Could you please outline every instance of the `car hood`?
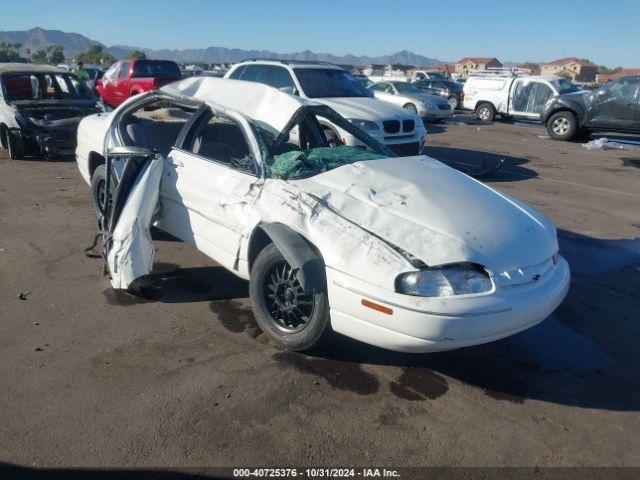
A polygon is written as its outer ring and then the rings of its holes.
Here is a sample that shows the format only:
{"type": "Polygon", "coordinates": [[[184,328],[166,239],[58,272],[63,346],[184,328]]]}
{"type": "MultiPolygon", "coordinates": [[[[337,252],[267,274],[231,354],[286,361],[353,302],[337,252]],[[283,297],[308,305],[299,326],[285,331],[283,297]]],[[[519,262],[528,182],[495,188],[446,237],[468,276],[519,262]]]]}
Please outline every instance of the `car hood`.
{"type": "Polygon", "coordinates": [[[391,118],[410,118],[412,115],[400,107],[373,97],[342,97],[338,98],[328,98],[314,99],[329,106],[345,118],[370,120],[373,121],[391,118]]]}
{"type": "Polygon", "coordinates": [[[431,266],[460,262],[479,263],[494,272],[503,272],[538,264],[550,258],[558,249],[556,229],[547,219],[527,206],[431,158],[421,156],[365,161],[343,166],[307,179],[293,181],[299,188],[316,197],[335,213],[431,266]]]}

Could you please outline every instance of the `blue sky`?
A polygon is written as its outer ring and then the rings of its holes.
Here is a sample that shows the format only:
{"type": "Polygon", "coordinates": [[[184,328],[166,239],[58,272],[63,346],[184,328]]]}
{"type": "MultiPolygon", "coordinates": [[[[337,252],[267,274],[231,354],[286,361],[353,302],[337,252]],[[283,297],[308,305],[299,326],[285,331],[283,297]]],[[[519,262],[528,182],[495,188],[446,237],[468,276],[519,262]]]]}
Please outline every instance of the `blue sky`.
{"type": "Polygon", "coordinates": [[[79,1],[4,0],[0,30],[22,30],[35,26],[79,33],[109,45],[119,44],[155,48],[198,48],[212,46],[265,49],[286,53],[305,50],[338,54],[379,55],[405,50],[453,62],[463,56],[495,56],[504,61],[544,61],[567,56],[575,56],[610,66],[640,67],[640,0],[458,0],[454,1],[436,0],[325,0],[319,1],[291,0],[229,0],[79,1]]]}

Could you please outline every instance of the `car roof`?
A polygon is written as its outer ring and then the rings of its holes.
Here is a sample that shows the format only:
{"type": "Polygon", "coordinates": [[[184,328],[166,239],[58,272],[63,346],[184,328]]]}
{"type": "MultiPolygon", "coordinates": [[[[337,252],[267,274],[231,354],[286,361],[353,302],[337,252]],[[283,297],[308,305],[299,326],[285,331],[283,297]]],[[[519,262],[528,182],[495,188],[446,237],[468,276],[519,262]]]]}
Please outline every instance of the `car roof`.
{"type": "Polygon", "coordinates": [[[13,63],[0,63],[0,73],[66,73],[70,73],[68,71],[54,66],[38,64],[18,63],[17,62],[13,63]]]}
{"type": "Polygon", "coordinates": [[[342,68],[336,65],[330,63],[315,61],[290,60],[270,59],[249,59],[237,63],[236,65],[243,65],[255,63],[256,64],[283,65],[294,67],[313,68],[330,68],[339,70],[343,70],[342,68]]]}
{"type": "Polygon", "coordinates": [[[306,99],[288,94],[265,84],[254,82],[213,77],[191,77],[164,86],[161,90],[172,95],[207,102],[220,109],[237,112],[265,127],[278,133],[282,131],[296,112],[303,106],[320,104],[306,99]]]}

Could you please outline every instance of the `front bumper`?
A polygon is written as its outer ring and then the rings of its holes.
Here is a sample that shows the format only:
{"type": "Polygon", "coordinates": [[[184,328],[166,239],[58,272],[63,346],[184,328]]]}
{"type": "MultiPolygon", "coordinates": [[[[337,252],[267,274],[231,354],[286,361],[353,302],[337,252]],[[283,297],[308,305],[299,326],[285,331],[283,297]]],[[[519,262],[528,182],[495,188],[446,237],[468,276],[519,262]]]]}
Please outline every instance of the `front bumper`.
{"type": "MultiPolygon", "coordinates": [[[[413,156],[422,154],[423,149],[425,142],[426,131],[421,124],[414,133],[394,136],[382,133],[378,133],[366,132],[370,135],[391,150],[398,156],[413,156]]],[[[363,146],[364,144],[356,138],[342,132],[344,144],[350,146],[363,146]]]]}
{"type": "Polygon", "coordinates": [[[338,271],[327,268],[328,291],[331,308],[331,323],[334,330],[352,338],[380,347],[396,351],[417,353],[448,350],[486,343],[515,334],[533,326],[542,321],[558,307],[568,292],[570,280],[569,264],[561,256],[556,266],[537,282],[516,287],[501,288],[490,294],[430,299],[399,294],[377,287],[338,271]],[[378,311],[364,306],[362,300],[368,300],[391,309],[391,314],[378,311]]]}
{"type": "Polygon", "coordinates": [[[31,145],[37,149],[39,149],[39,153],[49,158],[58,157],[69,157],[75,155],[76,139],[76,132],[64,130],[55,130],[49,131],[32,129],[17,129],[25,145],[31,145]]]}
{"type": "Polygon", "coordinates": [[[450,107],[449,109],[425,109],[418,112],[423,121],[427,121],[440,120],[451,118],[453,115],[453,111],[450,107]]]}

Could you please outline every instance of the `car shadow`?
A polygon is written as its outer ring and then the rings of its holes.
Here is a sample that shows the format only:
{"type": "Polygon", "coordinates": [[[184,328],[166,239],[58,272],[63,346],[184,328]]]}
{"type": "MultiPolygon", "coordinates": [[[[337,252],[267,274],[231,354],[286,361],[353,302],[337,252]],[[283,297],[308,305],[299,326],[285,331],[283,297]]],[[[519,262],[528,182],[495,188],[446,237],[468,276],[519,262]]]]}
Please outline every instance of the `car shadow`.
{"type": "Polygon", "coordinates": [[[635,158],[621,157],[620,159],[622,163],[623,166],[636,168],[640,168],[640,158],[635,158]]]}
{"type": "Polygon", "coordinates": [[[475,387],[493,399],[518,403],[536,400],[587,408],[627,411],[640,410],[640,351],[637,347],[637,340],[640,336],[640,277],[640,238],[613,240],[597,239],[567,231],[559,230],[560,249],[572,268],[571,289],[565,301],[551,316],[537,326],[506,339],[479,346],[450,351],[427,354],[405,354],[381,349],[335,334],[329,343],[310,354],[318,360],[332,363],[336,369],[342,364],[379,365],[402,367],[399,378],[389,386],[391,391],[401,398],[412,400],[433,398],[445,394],[448,389],[448,377],[475,387]]]}
{"type": "Polygon", "coordinates": [[[425,155],[432,157],[452,167],[474,176],[474,172],[481,171],[489,166],[502,162],[502,166],[497,170],[485,175],[479,176],[483,179],[499,182],[511,182],[529,179],[537,177],[537,173],[530,169],[523,167],[530,159],[505,155],[482,151],[440,146],[431,146],[427,145],[424,150],[425,155]]]}
{"type": "Polygon", "coordinates": [[[119,306],[128,306],[136,304],[152,302],[169,303],[187,303],[225,301],[239,299],[248,297],[248,282],[239,278],[221,266],[189,267],[182,267],[174,263],[155,262],[151,273],[141,284],[136,284],[128,291],[107,288],[103,293],[108,304],[119,306]]]}
{"type": "Polygon", "coordinates": [[[175,264],[158,262],[154,264],[151,276],[152,285],[162,290],[162,295],[155,300],[164,303],[188,303],[221,300],[230,300],[248,297],[248,282],[236,276],[221,266],[193,267],[181,267],[175,264]]]}

